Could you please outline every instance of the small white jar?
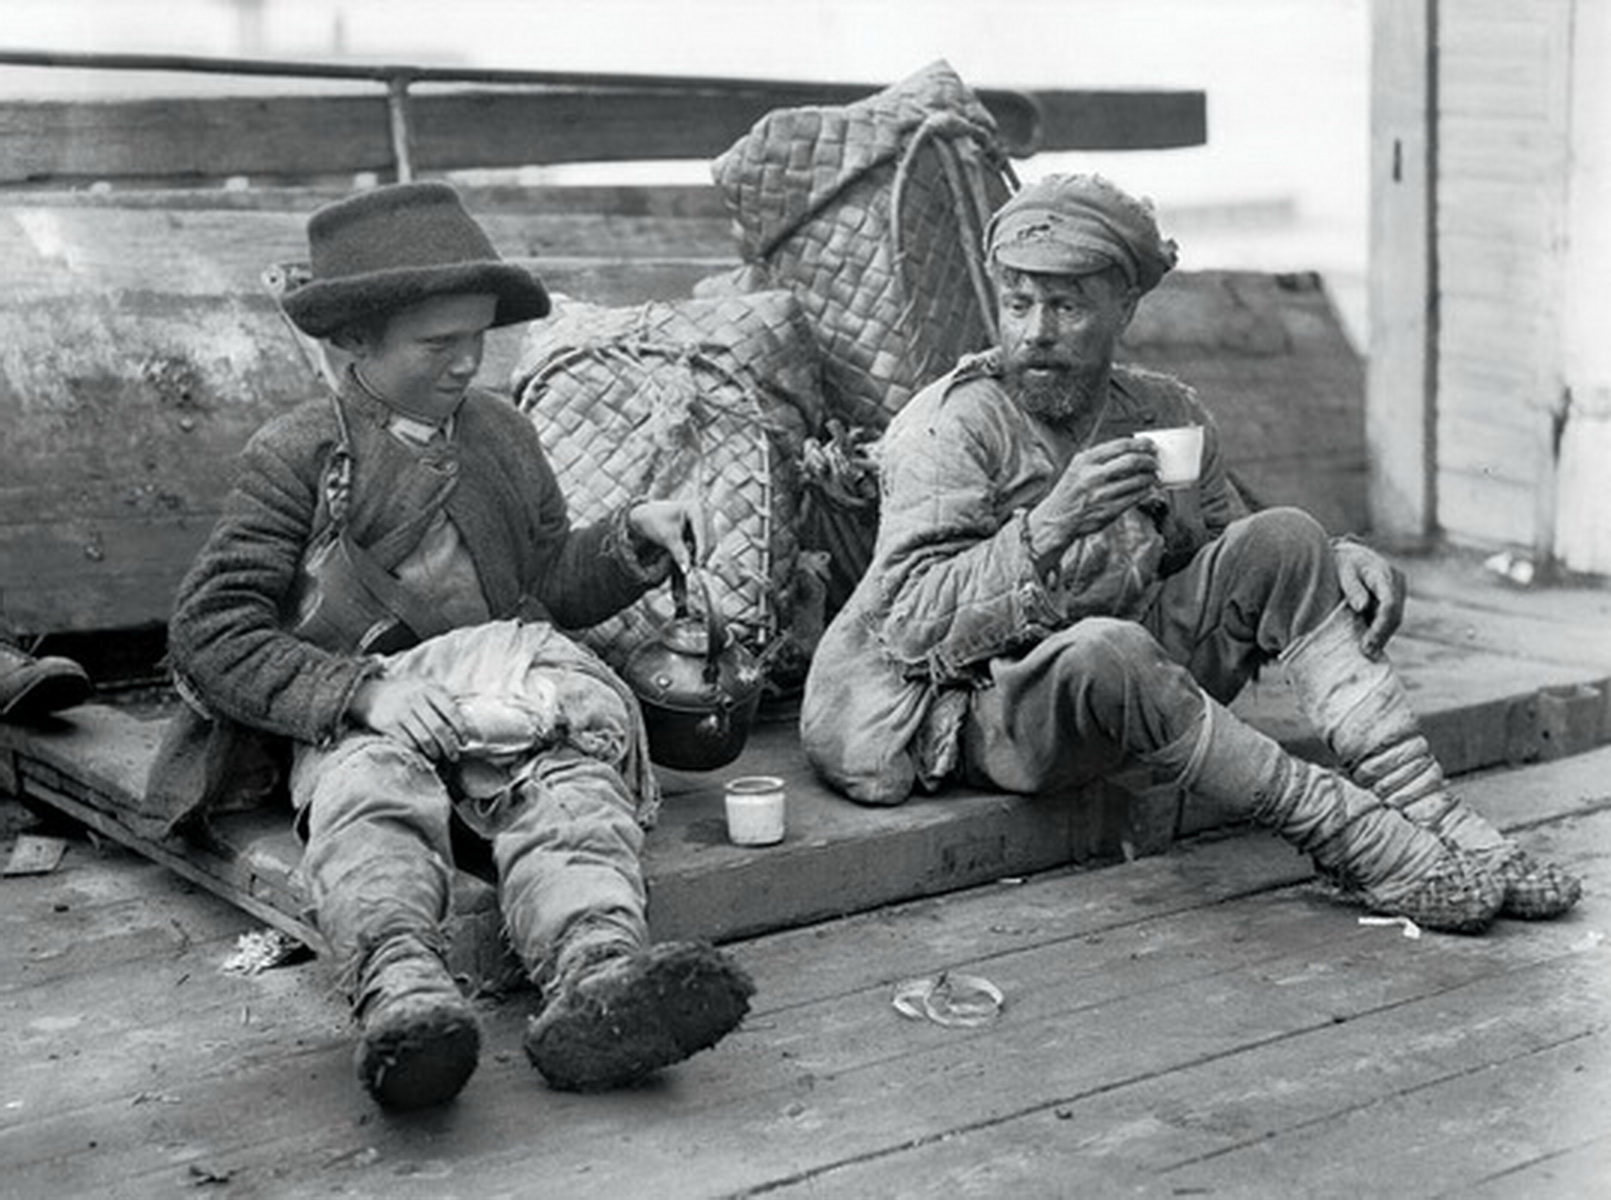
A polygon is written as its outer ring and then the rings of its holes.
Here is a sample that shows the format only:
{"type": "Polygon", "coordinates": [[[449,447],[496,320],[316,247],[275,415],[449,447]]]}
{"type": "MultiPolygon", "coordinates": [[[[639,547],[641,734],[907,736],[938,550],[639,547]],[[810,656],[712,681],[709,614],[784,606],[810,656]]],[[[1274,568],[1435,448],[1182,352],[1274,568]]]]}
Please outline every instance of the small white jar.
{"type": "Polygon", "coordinates": [[[785,794],[783,780],[777,776],[756,776],[737,777],[725,784],[724,797],[729,839],[736,845],[757,846],[771,845],[783,841],[786,831],[785,794]]]}

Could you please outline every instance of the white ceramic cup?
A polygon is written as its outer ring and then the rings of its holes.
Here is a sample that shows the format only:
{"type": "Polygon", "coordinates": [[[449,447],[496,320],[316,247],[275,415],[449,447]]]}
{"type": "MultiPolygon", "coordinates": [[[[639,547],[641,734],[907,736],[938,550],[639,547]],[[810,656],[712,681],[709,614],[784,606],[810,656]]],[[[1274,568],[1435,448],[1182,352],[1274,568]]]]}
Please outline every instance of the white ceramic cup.
{"type": "Polygon", "coordinates": [[[729,840],[738,845],[760,846],[775,844],[783,840],[786,829],[784,780],[773,776],[744,776],[733,779],[725,785],[724,798],[729,840]]]}
{"type": "Polygon", "coordinates": [[[1138,431],[1135,436],[1153,443],[1158,451],[1159,468],[1158,479],[1165,486],[1179,486],[1195,482],[1200,476],[1203,445],[1203,427],[1198,425],[1138,431]]]}

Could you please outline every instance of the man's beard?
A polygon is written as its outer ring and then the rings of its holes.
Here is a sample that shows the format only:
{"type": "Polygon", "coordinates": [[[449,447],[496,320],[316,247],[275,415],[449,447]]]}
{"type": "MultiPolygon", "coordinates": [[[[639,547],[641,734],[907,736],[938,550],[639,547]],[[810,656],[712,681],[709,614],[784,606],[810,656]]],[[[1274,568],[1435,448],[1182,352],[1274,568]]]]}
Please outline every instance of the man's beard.
{"type": "Polygon", "coordinates": [[[1104,381],[1100,372],[1080,372],[1061,364],[1056,365],[1055,373],[1047,375],[1030,375],[1028,368],[1035,365],[1048,366],[1053,364],[1028,363],[1008,366],[1003,376],[1003,383],[1009,394],[1024,410],[1052,424],[1067,424],[1079,416],[1094,411],[1101,397],[1104,381]]]}

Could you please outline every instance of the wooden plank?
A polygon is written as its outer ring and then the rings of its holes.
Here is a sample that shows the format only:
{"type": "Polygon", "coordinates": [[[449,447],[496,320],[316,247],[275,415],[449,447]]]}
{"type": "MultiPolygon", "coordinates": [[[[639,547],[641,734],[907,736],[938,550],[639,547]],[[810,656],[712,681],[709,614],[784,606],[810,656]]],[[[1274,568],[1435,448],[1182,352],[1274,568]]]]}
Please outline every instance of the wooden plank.
{"type": "Polygon", "coordinates": [[[1463,1192],[1464,1200],[1512,1200],[1520,1196],[1536,1198],[1559,1197],[1565,1200],[1594,1196],[1605,1189],[1606,1180],[1611,1180],[1611,1134],[1606,1134],[1580,1146],[1544,1155],[1533,1161],[1506,1169],[1467,1186],[1463,1192]]]}
{"type": "MultiPolygon", "coordinates": [[[[118,179],[318,176],[392,171],[394,160],[387,96],[376,95],[272,95],[101,101],[20,101],[0,105],[0,183],[118,179]]],[[[485,89],[416,90],[407,100],[413,168],[429,171],[581,162],[711,158],[720,154],[775,108],[851,102],[878,90],[872,86],[823,84],[808,91],[760,84],[738,87],[557,87],[527,90],[485,89]]],[[[1202,144],[1206,139],[1206,101],[1202,92],[1096,90],[1030,93],[984,88],[978,94],[997,121],[1004,145],[1016,156],[1051,150],[1151,149],[1202,144]]]]}
{"type": "Polygon", "coordinates": [[[129,847],[195,884],[221,895],[232,904],[267,924],[308,945],[317,947],[323,944],[315,929],[287,913],[284,898],[278,905],[258,895],[249,877],[232,861],[224,868],[212,868],[198,853],[180,853],[166,846],[141,837],[100,807],[89,804],[38,778],[31,778],[25,773],[23,780],[23,794],[51,805],[101,834],[129,847]],[[229,867],[234,878],[220,878],[221,873],[229,867]]]}
{"type": "MultiPolygon", "coordinates": [[[[1383,1096],[1363,1097],[1354,1109],[1199,1164],[1184,1165],[1164,1176],[1183,1185],[1231,1191],[1268,1178],[1273,1161],[1288,1178],[1321,1178],[1326,1182],[1309,1195],[1343,1197],[1373,1194],[1412,1195],[1468,1195],[1472,1185],[1517,1171],[1594,1142],[1605,1130],[1604,1114],[1611,1097],[1611,1040],[1601,1028],[1568,1019],[1560,1005],[1541,998],[1542,989],[1562,987],[1580,1001],[1586,989],[1603,989],[1610,980],[1604,971],[1534,971],[1529,978],[1494,987],[1481,996],[1490,1018],[1466,1005],[1435,1014],[1447,1021],[1483,1025],[1480,1051],[1455,1036],[1460,1052],[1450,1076],[1383,1096]],[[1431,1112],[1439,1113],[1437,1127],[1406,1138],[1405,1130],[1431,1112]],[[1536,1006],[1526,1020],[1491,1016],[1496,1008],[1536,1006]],[[1495,1059],[1490,1054],[1496,1039],[1515,1057],[1495,1059]],[[1435,1153],[1440,1143],[1462,1147],[1458,1157],[1435,1153]],[[1352,1162],[1346,1180],[1338,1179],[1337,1163],[1352,1162]]],[[[1515,1192],[1514,1196],[1570,1196],[1570,1192],[1515,1192]]],[[[1446,1024],[1442,1040],[1452,1040],[1446,1024]]]]}
{"type": "MultiPolygon", "coordinates": [[[[1373,1088],[1380,1074],[1358,1070],[1354,1046],[1369,1046],[1406,1084],[1448,1076],[1450,1035],[1502,1007],[1521,1014],[1464,1056],[1504,1064],[1532,1036],[1523,973],[1538,970],[1541,1027],[1598,1021],[1578,992],[1551,987],[1569,932],[1562,926],[1519,938],[1406,940],[1395,930],[1360,929],[1344,913],[1288,895],[1262,897],[1082,941],[1051,937],[1045,922],[1068,903],[1031,886],[986,897],[1021,900],[996,909],[994,926],[1041,925],[1031,944],[1005,950],[1001,933],[982,944],[949,923],[950,907],[882,917],[928,948],[927,966],[982,971],[1008,991],[1010,1015],[986,1030],[947,1030],[899,1020],[889,1009],[889,993],[903,966],[874,956],[856,936],[817,939],[817,971],[839,981],[836,994],[815,1004],[757,1010],[751,1030],[679,1068],[661,1086],[607,1097],[555,1097],[538,1091],[522,1062],[493,1062],[449,1114],[455,1138],[436,1148],[435,1189],[447,1178],[495,1192],[530,1176],[531,1152],[519,1137],[538,1101],[546,1130],[542,1168],[576,1197],[640,1194],[652,1178],[657,1196],[710,1196],[789,1187],[854,1195],[833,1185],[866,1164],[913,1150],[904,1175],[916,1189],[954,1178],[946,1151],[952,1140],[1025,1120],[1065,1132],[1046,1143],[1071,1158],[1102,1145],[1071,1146],[1139,1086],[1154,1112],[1213,1112],[1226,1101],[1216,1081],[1265,1077],[1298,1047],[1312,1047],[1262,1098],[1257,1121],[1181,1122],[1188,1148],[1232,1144],[1292,1121],[1309,1062],[1325,1063],[1314,1103],[1334,1110],[1373,1088]],[[1209,1081],[1181,1097],[1201,1069],[1209,1081]],[[1167,1089],[1175,1105],[1157,1107],[1167,1089]]],[[[235,1081],[204,1074],[183,1095],[189,1160],[279,1164],[281,1187],[309,1186],[336,1160],[372,1146],[353,1182],[417,1174],[406,1138],[418,1134],[393,1122],[353,1138],[351,1109],[319,1075],[340,1062],[328,1051],[316,1062],[285,1057],[257,1063],[253,1093],[303,1095],[302,1105],[263,1107],[254,1122],[230,1121],[218,1105],[235,1081]]],[[[45,1181],[69,1137],[61,1121],[46,1121],[15,1142],[20,1179],[45,1181]]],[[[112,1150],[134,1181],[167,1179],[175,1166],[138,1142],[143,1130],[111,1128],[112,1150]]],[[[498,1013],[488,1034],[491,1047],[518,1037],[517,1014],[498,1013]]],[[[774,975],[762,946],[749,961],[765,995],[774,975]]],[[[104,1105],[76,1115],[79,1127],[104,1127],[110,1114],[104,1105]]],[[[84,1161],[83,1187],[105,1176],[105,1161],[84,1161]]]]}
{"type": "MultiPolygon", "coordinates": [[[[479,1075],[452,1109],[410,1120],[378,1121],[351,1079],[349,1035],[318,964],[220,984],[197,974],[186,987],[207,985],[182,1014],[172,1005],[130,1025],[131,1007],[102,1024],[71,1021],[83,1011],[73,993],[32,997],[14,1027],[29,1030],[12,1079],[28,1081],[0,1143],[15,1185],[37,1194],[164,1194],[195,1169],[228,1172],[235,1187],[273,1192],[385,1189],[398,1197],[519,1190],[536,1170],[567,1195],[711,1196],[760,1187],[854,1194],[833,1186],[869,1165],[906,1158],[896,1188],[963,1190],[975,1169],[984,1195],[999,1151],[1022,1128],[1092,1192],[1117,1179],[1191,1188],[1191,1178],[1159,1179],[1160,1166],[1356,1110],[1386,1075],[1398,1095],[1484,1063],[1501,1068],[1574,1025],[1603,1025],[1593,991],[1559,985],[1570,962],[1590,952],[1578,919],[1475,938],[1404,939],[1395,929],[1359,929],[1348,912],[1286,892],[1222,902],[1242,851],[1267,844],[1244,839],[1107,871],[1064,874],[780,935],[737,948],[762,987],[746,1029],[645,1089],[597,1097],[550,1094],[535,1081],[518,1048],[525,1005],[487,1008],[487,1052],[479,1075]],[[1002,1023],[971,1032],[900,1021],[887,1007],[893,981],[943,966],[984,972],[1010,991],[1002,1023]],[[528,1137],[534,1116],[546,1130],[538,1151],[528,1137]],[[950,1157],[973,1142],[973,1169],[950,1157]]],[[[1298,1193],[1317,1178],[1347,1180],[1349,1157],[1300,1175],[1271,1162],[1260,1183],[1298,1193]]],[[[1577,864],[1603,872],[1604,830],[1576,841],[1577,864]]],[[[1400,1130],[1434,1133],[1438,1114],[1405,1111],[1400,1130]]],[[[1606,912],[1593,891],[1581,919],[1596,928],[1606,912]]]]}
{"type": "MultiPolygon", "coordinates": [[[[1011,1195],[1053,1177],[1068,1194],[1104,1194],[1122,1184],[1142,1195],[1299,1194],[1310,1197],[1467,1195],[1466,1185],[1493,1171],[1516,1168],[1603,1131],[1607,1074],[1601,1068],[1578,1080],[1586,1062],[1602,1065],[1611,1046],[1586,1006],[1580,972],[1551,962],[1517,977],[1487,979],[1385,1012],[1339,1015],[1336,1021],[1108,1090],[1069,1098],[834,1168],[778,1190],[779,1195],[914,1195],[933,1181],[966,1179],[961,1195],[1011,1195]],[[1428,1128],[1433,1121],[1448,1140],[1440,1153],[1428,1128]]],[[[1336,968],[1319,959],[1309,969],[1326,976],[1336,968]]],[[[1371,970],[1356,958],[1348,968],[1371,970]]]]}
{"type": "Polygon", "coordinates": [[[1434,300],[1437,290],[1435,227],[1436,196],[1435,73],[1431,70],[1433,3],[1402,2],[1372,5],[1371,164],[1368,300],[1369,318],[1365,420],[1369,464],[1368,502],[1371,528],[1387,540],[1415,544],[1431,536],[1439,519],[1435,477],[1436,339],[1434,300]]]}
{"type": "MultiPolygon", "coordinates": [[[[65,989],[94,989],[99,981],[146,975],[151,961],[174,961],[193,947],[212,947],[223,958],[222,944],[259,925],[247,912],[219,901],[197,903],[195,890],[164,867],[113,844],[93,845],[86,836],[71,838],[64,864],[50,875],[7,881],[7,911],[0,919],[7,933],[0,955],[0,1004],[49,1006],[51,996],[65,989]]],[[[101,1001],[120,995],[125,982],[108,984],[100,996],[101,1001]]]]}

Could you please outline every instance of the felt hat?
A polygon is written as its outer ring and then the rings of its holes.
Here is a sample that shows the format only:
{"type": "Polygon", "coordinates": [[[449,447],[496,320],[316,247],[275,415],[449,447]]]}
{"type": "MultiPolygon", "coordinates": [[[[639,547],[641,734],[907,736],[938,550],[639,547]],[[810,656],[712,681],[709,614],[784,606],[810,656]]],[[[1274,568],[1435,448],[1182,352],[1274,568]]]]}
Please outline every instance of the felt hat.
{"type": "Polygon", "coordinates": [[[543,284],[527,270],[501,259],[484,231],[465,208],[455,188],[440,182],[417,182],[378,187],[322,207],[308,221],[311,278],[282,297],[283,309],[298,328],[313,337],[328,337],[357,320],[392,311],[444,294],[479,293],[496,295],[495,327],[538,318],[548,314],[551,305],[543,284]]]}
{"type": "Polygon", "coordinates": [[[1143,292],[1150,291],[1177,262],[1176,242],[1161,236],[1150,203],[1127,194],[1100,175],[1050,175],[1027,186],[1010,198],[994,215],[986,232],[986,251],[989,261],[1032,273],[1082,275],[1117,266],[1131,285],[1143,292]]]}

